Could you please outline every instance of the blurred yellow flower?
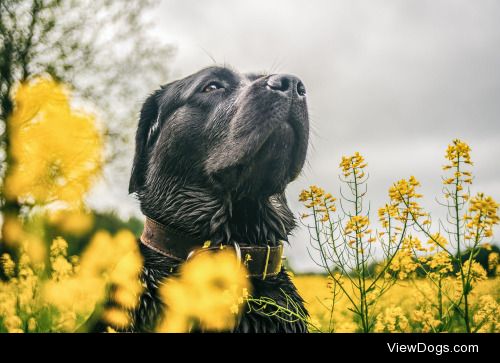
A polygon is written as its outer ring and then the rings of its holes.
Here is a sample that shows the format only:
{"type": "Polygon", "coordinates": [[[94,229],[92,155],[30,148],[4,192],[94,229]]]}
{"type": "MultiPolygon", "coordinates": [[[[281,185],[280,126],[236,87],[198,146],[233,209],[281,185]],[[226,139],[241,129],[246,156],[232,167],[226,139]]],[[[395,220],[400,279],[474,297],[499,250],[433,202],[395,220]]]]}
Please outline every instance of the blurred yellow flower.
{"type": "MultiPolygon", "coordinates": [[[[137,242],[135,236],[129,231],[120,231],[113,237],[109,232],[103,231],[98,231],[93,237],[81,257],[80,268],[82,274],[98,276],[110,271],[110,269],[114,268],[121,259],[127,254],[132,251],[137,251],[137,242]]],[[[138,257],[138,252],[134,252],[138,257]]]]}
{"type": "Polygon", "coordinates": [[[130,321],[130,317],[127,312],[122,309],[114,307],[112,308],[106,309],[104,313],[103,314],[103,320],[105,321],[114,327],[122,329],[126,328],[129,325],[130,321]]]}
{"type": "Polygon", "coordinates": [[[444,236],[439,233],[436,233],[431,235],[431,239],[430,237],[427,242],[431,247],[430,249],[431,251],[433,250],[437,247],[443,248],[447,246],[448,245],[448,241],[444,236]]]}
{"type": "Polygon", "coordinates": [[[421,326],[421,331],[425,333],[431,332],[435,332],[437,328],[441,325],[441,321],[437,319],[431,310],[428,306],[424,306],[419,309],[414,310],[412,315],[413,321],[421,326]]]}
{"type": "Polygon", "coordinates": [[[481,333],[485,333],[500,332],[500,304],[490,295],[484,295],[479,298],[479,308],[473,317],[474,322],[477,327],[477,331],[481,333]]]}
{"type": "MultiPolygon", "coordinates": [[[[462,268],[464,274],[470,283],[472,285],[480,281],[487,279],[487,274],[485,270],[479,262],[473,261],[467,261],[463,263],[462,268]]],[[[459,282],[461,278],[460,271],[456,275],[459,282]]]]}
{"type": "Polygon", "coordinates": [[[63,232],[78,236],[82,235],[91,229],[93,225],[94,221],[93,215],[87,212],[80,209],[59,209],[54,211],[48,211],[47,218],[48,222],[52,225],[56,226],[63,232]]]}
{"type": "Polygon", "coordinates": [[[374,329],[375,332],[386,332],[390,333],[399,332],[407,332],[409,327],[409,323],[407,318],[404,313],[401,307],[396,307],[392,306],[392,307],[385,308],[384,312],[378,315],[376,321],[374,329]]]}
{"type": "Polygon", "coordinates": [[[10,255],[6,253],[3,253],[0,259],[2,270],[8,279],[14,276],[15,272],[15,264],[10,255]]]}
{"type": "Polygon", "coordinates": [[[113,300],[125,308],[132,309],[138,304],[140,295],[143,289],[139,277],[143,264],[142,257],[140,254],[138,249],[132,249],[130,252],[124,255],[110,274],[109,280],[114,286],[113,300]]]}
{"type": "Polygon", "coordinates": [[[495,252],[491,252],[488,256],[488,270],[491,271],[495,271],[497,267],[499,264],[499,253],[495,252]]]}
{"type": "Polygon", "coordinates": [[[29,318],[27,325],[27,331],[30,332],[35,332],[35,331],[37,327],[37,323],[35,318],[31,317],[32,318],[29,318]]]}
{"type": "Polygon", "coordinates": [[[169,278],[161,288],[160,293],[167,307],[164,319],[157,330],[167,332],[187,332],[195,326],[208,330],[219,331],[232,329],[237,321],[237,314],[242,312],[240,308],[248,294],[250,288],[245,269],[239,265],[233,252],[224,249],[216,252],[201,252],[182,266],[179,278],[169,278]]]}
{"type": "MultiPolygon", "coordinates": [[[[5,235],[2,239],[2,242],[6,242],[12,245],[17,246],[22,240],[25,236],[25,232],[24,232],[21,220],[16,216],[9,215],[5,215],[4,218],[2,230],[5,235]]],[[[10,246],[13,247],[15,246],[10,246]]]]}
{"type": "Polygon", "coordinates": [[[102,159],[102,140],[96,125],[94,116],[72,109],[70,102],[69,92],[61,85],[47,78],[39,78],[20,85],[14,95],[15,109],[9,120],[11,136],[10,151],[14,161],[13,168],[5,181],[5,192],[8,198],[20,198],[31,203],[46,204],[55,201],[63,201],[70,205],[81,203],[82,197],[89,189],[92,182],[101,169],[102,159]]]}
{"type": "Polygon", "coordinates": [[[4,325],[9,333],[22,333],[25,332],[21,329],[22,321],[18,316],[14,315],[11,315],[4,318],[4,325]]]}
{"type": "Polygon", "coordinates": [[[45,302],[56,307],[62,311],[70,310],[80,314],[90,314],[94,308],[95,304],[104,299],[105,291],[106,281],[101,278],[76,275],[58,281],[50,279],[43,285],[42,296],[45,302]]]}
{"type": "Polygon", "coordinates": [[[428,267],[432,270],[429,273],[430,277],[436,280],[444,276],[448,273],[453,271],[453,267],[450,255],[446,251],[441,251],[437,253],[428,258],[427,263],[428,267]]]}

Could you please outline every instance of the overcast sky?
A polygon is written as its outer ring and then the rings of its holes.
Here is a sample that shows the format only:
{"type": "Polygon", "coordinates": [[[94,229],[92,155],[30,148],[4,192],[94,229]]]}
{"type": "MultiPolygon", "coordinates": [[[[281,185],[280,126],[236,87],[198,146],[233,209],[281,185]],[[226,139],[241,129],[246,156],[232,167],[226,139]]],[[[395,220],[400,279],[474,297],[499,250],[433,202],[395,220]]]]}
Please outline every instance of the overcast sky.
{"type": "MultiPolygon", "coordinates": [[[[154,13],[152,32],[160,39],[177,47],[169,78],[158,83],[183,77],[213,63],[212,58],[219,64],[228,64],[241,71],[259,71],[293,73],[300,77],[306,86],[312,127],[311,146],[306,167],[300,178],[289,186],[287,196],[295,214],[302,210],[296,198],[301,189],[311,184],[317,184],[338,195],[338,166],[341,156],[359,151],[367,158],[370,176],[369,195],[374,210],[386,201],[388,187],[398,179],[414,175],[421,180],[428,210],[437,214],[439,210],[434,200],[441,190],[440,174],[445,149],[453,138],[462,138],[471,144],[475,178],[472,191],[482,191],[500,200],[500,51],[500,1],[416,0],[395,1],[367,0],[322,1],[264,0],[243,1],[227,0],[164,0],[154,13]]],[[[315,268],[307,253],[308,233],[298,230],[291,240],[293,247],[286,252],[296,270],[307,271],[315,268]]],[[[127,205],[136,205],[128,198],[127,205]]]]}

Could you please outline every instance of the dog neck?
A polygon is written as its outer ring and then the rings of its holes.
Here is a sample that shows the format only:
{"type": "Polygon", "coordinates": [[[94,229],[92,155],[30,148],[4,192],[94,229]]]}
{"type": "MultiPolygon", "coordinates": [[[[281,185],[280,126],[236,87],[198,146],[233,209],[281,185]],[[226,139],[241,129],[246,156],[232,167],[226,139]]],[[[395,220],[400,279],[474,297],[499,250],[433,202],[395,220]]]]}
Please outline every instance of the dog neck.
{"type": "Polygon", "coordinates": [[[168,183],[162,183],[163,188],[150,188],[146,185],[138,194],[143,213],[148,217],[200,244],[207,240],[211,240],[214,245],[231,244],[235,242],[253,245],[265,245],[276,246],[282,241],[288,241],[288,235],[295,226],[295,220],[287,204],[284,194],[279,194],[259,199],[253,199],[242,197],[236,198],[229,193],[222,195],[218,195],[207,188],[196,186],[187,186],[177,180],[169,179],[168,183]]]}

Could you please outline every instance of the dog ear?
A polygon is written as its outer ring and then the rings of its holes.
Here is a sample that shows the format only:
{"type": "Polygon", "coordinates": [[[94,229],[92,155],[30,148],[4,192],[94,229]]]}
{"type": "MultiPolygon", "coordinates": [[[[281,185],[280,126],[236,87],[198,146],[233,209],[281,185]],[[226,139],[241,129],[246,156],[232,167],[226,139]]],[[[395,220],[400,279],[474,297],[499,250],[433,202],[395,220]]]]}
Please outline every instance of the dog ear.
{"type": "Polygon", "coordinates": [[[140,117],[135,140],[136,145],[135,149],[135,153],[130,180],[129,185],[129,193],[133,193],[138,191],[143,186],[147,169],[147,163],[148,141],[152,127],[158,127],[154,125],[157,121],[159,112],[159,98],[164,91],[163,87],[156,91],[147,98],[142,107],[140,113],[140,117]]]}

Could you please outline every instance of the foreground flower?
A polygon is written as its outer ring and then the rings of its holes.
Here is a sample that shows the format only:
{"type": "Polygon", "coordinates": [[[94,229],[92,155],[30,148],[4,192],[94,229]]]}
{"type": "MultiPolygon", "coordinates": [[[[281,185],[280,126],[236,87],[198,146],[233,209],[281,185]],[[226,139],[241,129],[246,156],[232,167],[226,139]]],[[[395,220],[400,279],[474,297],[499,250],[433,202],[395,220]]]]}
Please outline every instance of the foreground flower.
{"type": "Polygon", "coordinates": [[[0,282],[0,331],[17,332],[71,332],[81,325],[106,297],[106,291],[113,287],[111,297],[115,303],[115,307],[103,312],[103,318],[114,327],[123,328],[129,323],[127,311],[134,308],[142,289],[138,276],[142,266],[142,261],[134,235],[127,231],[121,231],[113,237],[106,232],[97,233],[81,257],[67,256],[68,244],[63,238],[55,238],[50,247],[47,270],[42,264],[34,262],[25,249],[21,249],[19,261],[17,265],[8,254],[3,254],[0,259],[2,272],[8,280],[0,282]]]}
{"type": "Polygon", "coordinates": [[[72,109],[68,92],[63,86],[49,79],[40,78],[20,85],[14,96],[15,107],[12,115],[9,119],[11,136],[10,151],[14,161],[13,167],[5,182],[5,191],[8,198],[20,198],[29,203],[46,204],[55,201],[62,201],[71,205],[81,202],[83,196],[89,189],[94,178],[100,170],[102,162],[102,141],[93,116],[72,109]]]}
{"type": "Polygon", "coordinates": [[[240,307],[248,295],[249,283],[246,277],[246,270],[239,265],[233,252],[226,250],[222,250],[215,252],[204,252],[200,253],[183,265],[180,272],[180,277],[167,279],[161,290],[161,295],[167,307],[166,313],[163,321],[160,325],[159,331],[170,332],[188,332],[195,328],[219,331],[232,329],[236,323],[240,307]]]}

